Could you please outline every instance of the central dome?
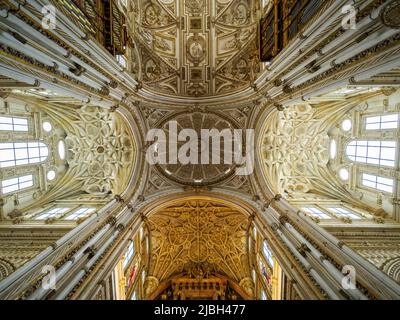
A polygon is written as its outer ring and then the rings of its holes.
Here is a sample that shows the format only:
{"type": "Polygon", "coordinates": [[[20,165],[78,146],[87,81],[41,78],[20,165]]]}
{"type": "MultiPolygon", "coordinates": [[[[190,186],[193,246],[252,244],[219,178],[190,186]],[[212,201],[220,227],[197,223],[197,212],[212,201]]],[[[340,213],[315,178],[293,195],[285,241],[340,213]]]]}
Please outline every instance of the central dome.
{"type": "MultiPolygon", "coordinates": [[[[176,121],[178,129],[178,133],[184,129],[192,129],[196,132],[198,139],[193,142],[198,154],[199,164],[190,164],[184,165],[179,163],[175,164],[157,165],[158,170],[168,178],[183,185],[204,186],[217,183],[234,174],[234,164],[225,164],[224,159],[225,155],[224,144],[232,145],[232,139],[225,140],[221,138],[219,142],[220,148],[213,147],[212,143],[212,139],[208,139],[202,138],[201,131],[204,129],[210,130],[215,129],[219,131],[236,129],[229,119],[220,114],[207,112],[199,112],[189,113],[183,112],[174,115],[164,121],[161,125],[165,132],[168,142],[170,136],[169,127],[170,123],[176,121]],[[207,151],[209,150],[208,158],[210,164],[201,164],[201,154],[207,151]],[[218,155],[221,163],[212,165],[212,158],[218,155]]],[[[186,142],[179,141],[177,144],[178,151],[186,142]]],[[[232,158],[232,154],[231,147],[228,156],[232,158]]],[[[170,152],[167,146],[167,154],[170,152]]]]}

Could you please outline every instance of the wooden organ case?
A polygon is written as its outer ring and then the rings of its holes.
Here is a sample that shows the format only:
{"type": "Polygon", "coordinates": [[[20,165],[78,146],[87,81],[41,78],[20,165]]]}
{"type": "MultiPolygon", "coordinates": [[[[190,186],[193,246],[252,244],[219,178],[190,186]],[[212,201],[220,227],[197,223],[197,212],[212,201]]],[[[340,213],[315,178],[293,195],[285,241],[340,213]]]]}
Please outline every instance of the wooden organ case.
{"type": "Polygon", "coordinates": [[[328,1],[320,0],[273,0],[264,16],[261,20],[260,31],[260,60],[265,62],[270,61],[280,53],[288,44],[291,40],[295,38],[304,27],[323,7],[323,5],[328,1]]]}
{"type": "Polygon", "coordinates": [[[64,14],[73,20],[81,30],[83,30],[91,35],[105,48],[114,56],[124,54],[127,41],[127,34],[125,21],[125,17],[119,8],[116,0],[59,0],[58,6],[64,14]]]}

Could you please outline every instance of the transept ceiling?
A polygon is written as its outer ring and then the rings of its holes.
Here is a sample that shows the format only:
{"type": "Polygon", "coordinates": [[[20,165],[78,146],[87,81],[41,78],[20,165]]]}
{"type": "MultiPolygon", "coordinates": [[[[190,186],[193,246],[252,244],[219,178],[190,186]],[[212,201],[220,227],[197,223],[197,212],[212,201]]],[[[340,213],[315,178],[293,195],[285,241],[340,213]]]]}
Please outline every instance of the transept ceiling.
{"type": "Polygon", "coordinates": [[[135,22],[134,29],[131,33],[135,46],[132,56],[135,71],[144,87],[163,95],[200,97],[224,95],[239,91],[250,86],[260,70],[258,51],[257,27],[258,1],[236,0],[132,0],[135,22]]]}
{"type": "MultiPolygon", "coordinates": [[[[367,99],[384,93],[391,94],[386,89],[366,88],[344,88],[314,98],[308,103],[301,103],[288,107],[281,111],[270,113],[265,119],[258,144],[258,156],[264,176],[275,193],[284,194],[291,200],[300,199],[339,199],[360,208],[364,208],[369,212],[378,215],[383,214],[383,210],[374,203],[369,203],[351,190],[347,184],[338,178],[331,166],[332,159],[331,150],[331,132],[339,127],[338,122],[352,109],[362,110],[365,106],[367,99]]],[[[342,149],[337,152],[342,155],[342,149]]]]}

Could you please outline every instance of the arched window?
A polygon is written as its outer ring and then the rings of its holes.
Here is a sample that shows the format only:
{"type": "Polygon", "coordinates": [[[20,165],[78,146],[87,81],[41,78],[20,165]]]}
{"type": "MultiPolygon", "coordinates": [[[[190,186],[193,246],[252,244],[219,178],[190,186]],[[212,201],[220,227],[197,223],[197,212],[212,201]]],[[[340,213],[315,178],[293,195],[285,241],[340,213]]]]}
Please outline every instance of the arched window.
{"type": "Polygon", "coordinates": [[[269,288],[271,288],[272,282],[272,270],[269,268],[268,268],[266,263],[261,259],[259,259],[259,263],[260,273],[263,279],[269,288]]]}
{"type": "Polygon", "coordinates": [[[274,265],[273,256],[269,246],[266,240],[265,242],[264,240],[263,245],[263,254],[266,259],[272,268],[274,265]]]}
{"type": "Polygon", "coordinates": [[[39,163],[45,161],[49,155],[49,151],[47,146],[43,142],[37,141],[30,142],[20,142],[0,143],[0,168],[4,168],[22,165],[33,164],[39,163]]]}
{"type": "Polygon", "coordinates": [[[134,246],[134,242],[131,240],[130,242],[127,250],[124,257],[123,266],[124,270],[126,268],[133,257],[135,251],[134,246]]]}
{"type": "Polygon", "coordinates": [[[351,161],[368,164],[378,165],[391,167],[395,167],[396,151],[396,141],[381,141],[353,140],[347,145],[346,150],[346,154],[351,161]]]}

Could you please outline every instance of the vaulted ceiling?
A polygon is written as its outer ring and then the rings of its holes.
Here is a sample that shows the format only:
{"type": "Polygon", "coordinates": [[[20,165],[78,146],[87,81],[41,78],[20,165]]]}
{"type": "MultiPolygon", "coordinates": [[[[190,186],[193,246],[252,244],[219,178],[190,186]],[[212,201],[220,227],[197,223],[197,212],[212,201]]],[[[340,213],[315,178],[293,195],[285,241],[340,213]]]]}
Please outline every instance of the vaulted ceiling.
{"type": "Polygon", "coordinates": [[[149,275],[153,276],[162,281],[168,279],[173,275],[181,273],[188,263],[207,263],[217,272],[224,275],[238,283],[242,280],[251,276],[250,271],[248,247],[248,228],[249,222],[248,217],[237,209],[218,202],[205,199],[188,199],[169,205],[155,213],[148,220],[151,243],[151,257],[149,271],[149,275]]]}
{"type": "Polygon", "coordinates": [[[132,0],[135,22],[130,34],[135,44],[135,48],[132,55],[135,71],[144,88],[162,95],[171,96],[179,96],[202,97],[230,94],[251,86],[260,68],[258,53],[257,26],[259,1],[253,0],[132,0]]]}

